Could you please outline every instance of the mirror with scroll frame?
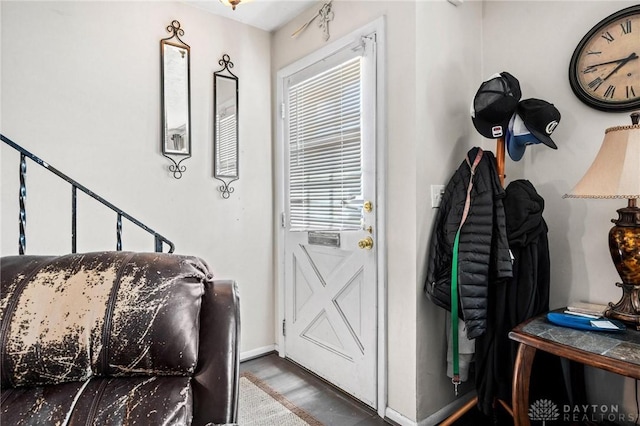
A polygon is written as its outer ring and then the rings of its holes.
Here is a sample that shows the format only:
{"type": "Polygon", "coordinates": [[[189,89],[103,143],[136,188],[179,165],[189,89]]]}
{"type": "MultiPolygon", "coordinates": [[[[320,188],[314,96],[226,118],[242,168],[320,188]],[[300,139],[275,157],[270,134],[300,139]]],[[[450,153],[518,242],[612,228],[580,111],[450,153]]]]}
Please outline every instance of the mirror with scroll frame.
{"type": "Polygon", "coordinates": [[[180,37],[184,35],[184,31],[176,19],[166,28],[173,36],[161,40],[161,92],[162,114],[162,154],[172,162],[169,166],[169,170],[177,180],[181,178],[186,166],[180,164],[191,156],[190,99],[190,46],[182,41],[180,37]]]}
{"type": "Polygon", "coordinates": [[[222,182],[219,189],[223,198],[227,199],[234,190],[229,184],[239,179],[239,147],[238,130],[239,126],[238,115],[238,77],[231,72],[234,65],[231,61],[229,55],[224,54],[218,63],[223,67],[214,73],[214,177],[222,182]]]}

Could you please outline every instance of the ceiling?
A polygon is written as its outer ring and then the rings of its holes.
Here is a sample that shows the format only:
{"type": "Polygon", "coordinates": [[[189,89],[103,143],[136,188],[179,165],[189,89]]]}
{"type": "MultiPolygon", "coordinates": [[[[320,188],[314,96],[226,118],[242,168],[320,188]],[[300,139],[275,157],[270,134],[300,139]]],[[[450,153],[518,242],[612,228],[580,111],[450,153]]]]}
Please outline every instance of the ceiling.
{"type": "Polygon", "coordinates": [[[182,2],[211,13],[235,20],[248,25],[256,27],[269,32],[279,28],[310,7],[315,3],[322,5],[322,2],[317,0],[244,0],[233,10],[229,7],[225,6],[218,0],[182,0],[182,2]]]}

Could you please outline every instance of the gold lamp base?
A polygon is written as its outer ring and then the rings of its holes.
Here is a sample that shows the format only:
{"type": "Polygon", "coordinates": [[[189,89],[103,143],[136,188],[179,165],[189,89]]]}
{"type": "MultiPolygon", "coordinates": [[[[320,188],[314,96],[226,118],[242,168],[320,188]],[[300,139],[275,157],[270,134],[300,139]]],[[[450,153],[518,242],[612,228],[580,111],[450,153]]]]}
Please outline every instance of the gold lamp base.
{"type": "Polygon", "coordinates": [[[623,288],[623,295],[619,302],[615,304],[609,301],[609,307],[605,312],[605,316],[609,318],[618,320],[633,326],[638,330],[640,330],[640,309],[639,302],[640,286],[636,285],[628,285],[620,283],[616,283],[616,286],[623,288]]]}
{"type": "Polygon", "coordinates": [[[615,284],[623,289],[622,299],[615,304],[609,302],[609,307],[605,313],[606,317],[619,320],[640,330],[640,209],[636,205],[636,199],[629,199],[628,207],[617,210],[619,215],[618,220],[611,220],[616,225],[610,230],[609,237],[610,252],[615,266],[623,282],[615,284]]]}

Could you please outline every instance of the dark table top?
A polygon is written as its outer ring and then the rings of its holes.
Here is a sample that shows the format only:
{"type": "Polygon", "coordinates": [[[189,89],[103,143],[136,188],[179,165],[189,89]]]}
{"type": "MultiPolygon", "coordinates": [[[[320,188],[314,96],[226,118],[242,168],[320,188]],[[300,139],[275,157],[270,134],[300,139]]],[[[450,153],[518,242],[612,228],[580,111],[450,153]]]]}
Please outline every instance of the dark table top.
{"type": "Polygon", "coordinates": [[[566,347],[601,356],[617,361],[622,361],[640,366],[640,332],[628,327],[625,331],[615,332],[578,330],[553,324],[546,319],[545,313],[516,327],[510,335],[512,339],[523,342],[517,335],[524,334],[542,340],[544,344],[557,343],[566,347]]]}

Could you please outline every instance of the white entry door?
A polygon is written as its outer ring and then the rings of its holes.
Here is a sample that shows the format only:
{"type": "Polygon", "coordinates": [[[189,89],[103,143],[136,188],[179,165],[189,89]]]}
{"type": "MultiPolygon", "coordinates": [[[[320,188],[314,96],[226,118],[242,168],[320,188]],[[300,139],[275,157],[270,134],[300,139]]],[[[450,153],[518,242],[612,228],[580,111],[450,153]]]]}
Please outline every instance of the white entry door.
{"type": "Polygon", "coordinates": [[[376,252],[377,246],[375,146],[376,62],[375,34],[365,37],[360,37],[352,44],[332,55],[285,78],[283,84],[284,184],[284,220],[285,338],[286,356],[374,408],[377,402],[377,275],[376,252]]]}

